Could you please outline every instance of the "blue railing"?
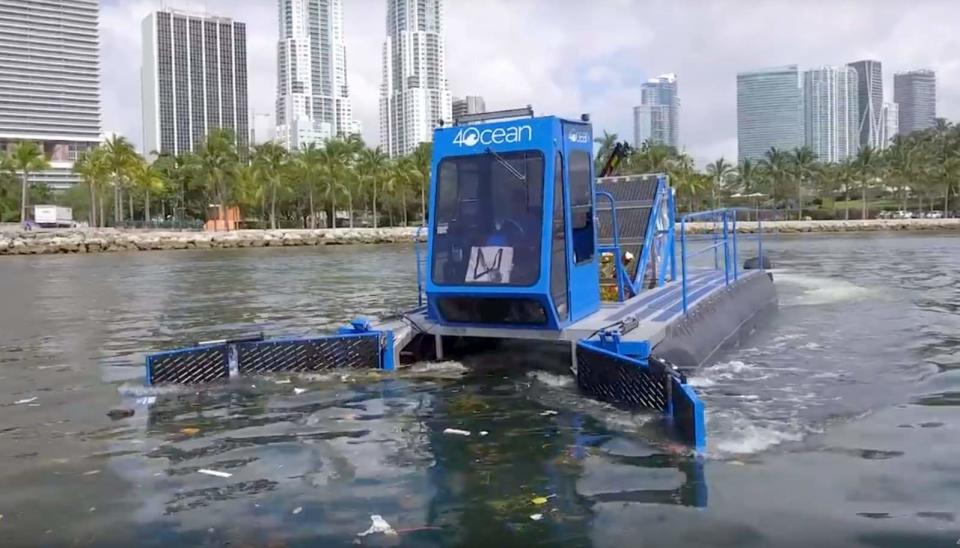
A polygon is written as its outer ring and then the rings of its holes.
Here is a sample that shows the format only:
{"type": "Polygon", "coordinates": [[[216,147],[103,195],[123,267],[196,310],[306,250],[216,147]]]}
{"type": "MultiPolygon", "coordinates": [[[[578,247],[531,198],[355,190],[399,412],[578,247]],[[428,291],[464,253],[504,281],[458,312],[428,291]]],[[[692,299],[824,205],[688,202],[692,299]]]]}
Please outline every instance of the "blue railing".
{"type": "Polygon", "coordinates": [[[421,247],[421,235],[426,226],[422,225],[417,228],[414,239],[417,275],[417,286],[418,308],[424,305],[424,279],[423,277],[426,264],[424,264],[425,259],[421,254],[420,245],[421,247]]]}
{"type": "MultiPolygon", "coordinates": [[[[712,251],[714,258],[714,269],[724,273],[725,286],[738,280],[740,276],[738,239],[749,239],[749,236],[737,236],[737,214],[739,210],[754,211],[743,208],[726,208],[701,212],[689,213],[680,217],[681,278],[683,312],[687,313],[689,307],[687,265],[688,261],[712,251]],[[713,223],[710,232],[693,237],[687,235],[687,222],[702,222],[713,223]],[[687,242],[708,242],[705,246],[693,251],[688,250],[687,242]]],[[[757,229],[755,236],[757,243],[758,268],[763,270],[763,231],[762,222],[758,216],[756,221],[757,229]]]]}

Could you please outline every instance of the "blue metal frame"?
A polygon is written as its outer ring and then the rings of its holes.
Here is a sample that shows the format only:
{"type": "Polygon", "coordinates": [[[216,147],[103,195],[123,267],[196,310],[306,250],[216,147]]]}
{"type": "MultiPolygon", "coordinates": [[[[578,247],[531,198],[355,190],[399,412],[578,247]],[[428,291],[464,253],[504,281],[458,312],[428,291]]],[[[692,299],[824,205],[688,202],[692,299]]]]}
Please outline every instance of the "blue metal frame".
{"type": "MultiPolygon", "coordinates": [[[[676,376],[670,375],[670,397],[667,398],[666,406],[661,411],[664,417],[673,422],[681,418],[675,413],[674,394],[681,394],[686,404],[691,410],[688,424],[679,425],[688,429],[691,435],[689,440],[695,451],[702,454],[706,449],[706,427],[704,406],[693,388],[676,376]]],[[[582,348],[605,355],[618,361],[627,366],[633,366],[649,370],[650,344],[646,341],[622,341],[616,331],[611,332],[601,332],[598,339],[589,339],[578,341],[577,345],[582,348]]]]}
{"type": "Polygon", "coordinates": [[[395,345],[395,336],[393,332],[372,329],[369,320],[359,318],[351,321],[349,326],[339,328],[335,335],[316,337],[284,337],[252,341],[219,342],[211,344],[198,345],[193,347],[149,354],[145,359],[146,378],[145,382],[147,386],[152,385],[153,373],[153,363],[155,359],[168,356],[218,348],[225,352],[225,378],[231,378],[237,375],[237,347],[246,344],[272,344],[295,343],[336,338],[375,337],[379,338],[379,368],[388,371],[394,371],[396,366],[394,353],[395,345]]]}
{"type": "MultiPolygon", "coordinates": [[[[724,284],[729,285],[739,279],[739,253],[737,223],[737,214],[739,210],[752,211],[744,208],[724,208],[720,209],[684,214],[680,219],[681,264],[682,306],[684,314],[688,313],[689,301],[687,278],[687,260],[713,250],[715,270],[724,272],[724,284]],[[687,236],[687,221],[705,221],[714,222],[714,230],[704,238],[696,238],[692,239],[687,236]],[[710,241],[714,243],[696,251],[688,252],[687,241],[710,241]],[[722,269],[719,261],[721,248],[723,259],[722,269]]],[[[758,216],[757,221],[757,240],[759,263],[759,269],[763,271],[763,238],[762,223],[758,216]]]]}

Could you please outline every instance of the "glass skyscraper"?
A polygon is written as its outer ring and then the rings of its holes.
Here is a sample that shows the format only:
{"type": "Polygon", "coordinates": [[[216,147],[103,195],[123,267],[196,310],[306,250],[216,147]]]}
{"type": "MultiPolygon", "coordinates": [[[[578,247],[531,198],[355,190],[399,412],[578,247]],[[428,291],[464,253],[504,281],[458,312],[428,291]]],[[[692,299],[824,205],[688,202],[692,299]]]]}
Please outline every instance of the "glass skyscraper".
{"type": "Polygon", "coordinates": [[[860,147],[860,133],[858,121],[859,105],[858,100],[857,71],[851,67],[827,67],[808,70],[804,74],[803,96],[804,114],[805,144],[810,148],[821,162],[838,162],[855,155],[860,147]]]}
{"type": "Polygon", "coordinates": [[[739,73],[737,77],[737,121],[738,157],[740,161],[745,159],[760,160],[771,147],[786,151],[803,146],[804,138],[802,115],[802,102],[798,69],[796,65],[784,66],[739,73]]]}
{"type": "Polygon", "coordinates": [[[79,154],[97,145],[100,140],[99,36],[98,29],[99,6],[97,0],[19,0],[15,1],[0,1],[0,126],[0,149],[8,150],[21,141],[36,142],[42,147],[51,164],[51,170],[32,174],[31,182],[46,184],[53,188],[65,188],[80,180],[72,171],[72,167],[79,154]]]}
{"type": "Polygon", "coordinates": [[[452,103],[446,77],[444,44],[442,0],[387,0],[386,36],[383,51],[383,67],[380,103],[380,124],[381,146],[392,157],[409,154],[422,142],[432,141],[432,129],[442,120],[448,123],[452,121],[452,103]]]}
{"type": "Polygon", "coordinates": [[[899,131],[901,135],[907,135],[911,132],[930,128],[935,125],[936,113],[936,82],[935,73],[931,70],[917,70],[894,74],[894,102],[898,104],[899,112],[899,131]]]}
{"type": "Polygon", "coordinates": [[[884,129],[882,66],[880,61],[872,60],[860,60],[847,65],[856,71],[857,79],[857,89],[858,111],[857,118],[860,146],[870,146],[876,149],[885,148],[886,143],[883,137],[884,129]]]}
{"type": "Polygon", "coordinates": [[[142,88],[144,154],[161,153],[179,154],[196,151],[210,131],[219,127],[235,131],[239,150],[247,147],[249,138],[248,86],[245,25],[228,18],[169,10],[149,14],[142,22],[143,43],[142,88]]]}
{"type": "Polygon", "coordinates": [[[641,85],[641,105],[634,107],[634,140],[635,146],[640,146],[645,142],[667,145],[679,149],[679,121],[680,101],[678,95],[677,79],[675,74],[665,74],[651,79],[641,85]]]}
{"type": "Polygon", "coordinates": [[[359,132],[359,125],[354,119],[347,77],[346,49],[344,41],[341,0],[278,0],[279,17],[278,69],[276,112],[277,140],[292,151],[310,143],[319,143],[334,137],[344,137],[359,132]]]}

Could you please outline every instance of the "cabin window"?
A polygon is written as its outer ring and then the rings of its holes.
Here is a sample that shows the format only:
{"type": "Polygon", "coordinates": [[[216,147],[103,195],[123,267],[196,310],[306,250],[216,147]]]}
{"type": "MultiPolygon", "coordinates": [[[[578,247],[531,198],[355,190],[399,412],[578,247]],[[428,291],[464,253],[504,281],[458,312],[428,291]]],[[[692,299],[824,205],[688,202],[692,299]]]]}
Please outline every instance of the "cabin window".
{"type": "Polygon", "coordinates": [[[574,256],[575,264],[582,264],[591,261],[594,255],[594,222],[593,199],[590,176],[590,155],[584,151],[572,151],[569,156],[569,178],[571,221],[574,256]]]}
{"type": "Polygon", "coordinates": [[[554,170],[555,174],[553,188],[554,195],[553,200],[552,245],[551,268],[551,293],[559,320],[566,320],[568,316],[568,301],[567,297],[568,281],[566,250],[566,228],[564,203],[563,164],[561,152],[556,152],[554,170]]]}
{"type": "Polygon", "coordinates": [[[463,286],[492,285],[529,286],[536,284],[540,277],[543,212],[544,159],[542,153],[535,151],[497,153],[490,151],[483,154],[444,158],[439,165],[436,183],[431,274],[433,282],[439,285],[458,285],[463,286]]]}

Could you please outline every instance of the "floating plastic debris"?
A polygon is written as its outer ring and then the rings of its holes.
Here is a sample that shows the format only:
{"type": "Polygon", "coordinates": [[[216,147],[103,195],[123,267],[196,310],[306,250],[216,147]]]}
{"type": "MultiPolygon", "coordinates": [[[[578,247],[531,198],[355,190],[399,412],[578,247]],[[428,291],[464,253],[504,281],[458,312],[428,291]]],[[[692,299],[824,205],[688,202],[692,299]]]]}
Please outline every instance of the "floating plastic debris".
{"type": "Polygon", "coordinates": [[[471,432],[463,430],[451,428],[448,428],[443,431],[444,434],[451,435],[470,436],[471,432]]]}
{"type": "Polygon", "coordinates": [[[22,399],[15,402],[14,401],[15,405],[27,404],[35,402],[38,398],[39,397],[32,397],[30,398],[22,399]]]}
{"type": "Polygon", "coordinates": [[[542,520],[543,516],[543,514],[541,513],[538,513],[530,515],[530,519],[534,521],[538,521],[542,520]]]}
{"type": "Polygon", "coordinates": [[[558,414],[558,412],[553,410],[546,410],[541,413],[540,412],[540,416],[553,416],[558,414]]]}
{"type": "Polygon", "coordinates": [[[487,431],[480,431],[480,436],[486,436],[490,433],[487,431]]]}
{"type": "Polygon", "coordinates": [[[304,393],[307,392],[307,389],[301,388],[294,388],[294,390],[293,390],[295,395],[299,395],[304,393]]]}
{"type": "Polygon", "coordinates": [[[532,503],[536,505],[542,505],[547,503],[548,501],[548,497],[544,497],[540,496],[542,497],[536,497],[531,500],[532,503]]]}
{"type": "Polygon", "coordinates": [[[293,515],[297,515],[301,513],[303,510],[302,506],[297,506],[292,512],[293,515]]]}
{"type": "Polygon", "coordinates": [[[397,535],[396,531],[380,515],[371,515],[372,526],[363,532],[357,534],[358,537],[364,537],[371,534],[383,534],[391,536],[397,535]]]}
{"type": "Polygon", "coordinates": [[[223,478],[229,478],[233,475],[230,473],[215,470],[205,469],[199,469],[198,472],[202,474],[223,478]]]}
{"type": "Polygon", "coordinates": [[[196,435],[201,432],[199,428],[191,427],[185,427],[181,429],[180,428],[180,432],[188,436],[192,436],[196,435]]]}
{"type": "Polygon", "coordinates": [[[89,476],[96,475],[100,473],[100,470],[98,469],[94,470],[91,470],[83,473],[82,475],[85,476],[89,476]]]}
{"type": "Polygon", "coordinates": [[[134,416],[136,410],[127,408],[119,408],[113,409],[107,412],[107,416],[114,420],[118,420],[129,417],[134,416]]]}

